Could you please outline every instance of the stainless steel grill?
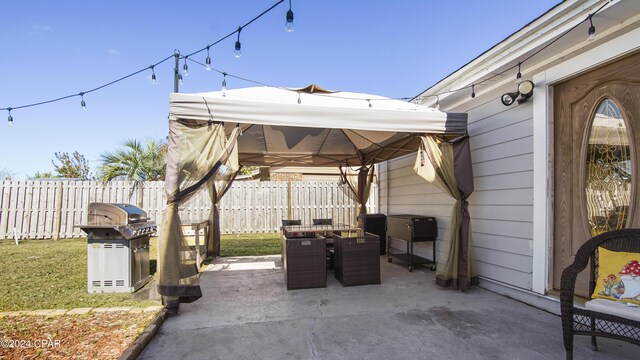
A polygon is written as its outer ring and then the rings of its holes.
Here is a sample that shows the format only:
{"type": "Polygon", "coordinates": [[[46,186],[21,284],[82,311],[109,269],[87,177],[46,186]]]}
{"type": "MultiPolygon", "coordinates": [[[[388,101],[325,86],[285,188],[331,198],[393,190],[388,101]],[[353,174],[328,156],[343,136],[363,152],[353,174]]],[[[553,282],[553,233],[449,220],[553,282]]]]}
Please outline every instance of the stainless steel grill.
{"type": "Polygon", "coordinates": [[[149,281],[149,237],[157,231],[156,223],[149,220],[146,213],[138,207],[128,204],[102,203],[90,203],[88,209],[88,221],[86,225],[80,225],[81,229],[87,233],[88,247],[88,292],[132,292],[137,290],[149,281]]]}
{"type": "Polygon", "coordinates": [[[80,226],[82,230],[86,232],[89,237],[105,239],[116,239],[123,238],[129,240],[141,236],[150,235],[156,232],[157,228],[156,224],[148,218],[146,212],[135,206],[128,204],[106,203],[90,203],[88,209],[88,224],[80,226]]]}

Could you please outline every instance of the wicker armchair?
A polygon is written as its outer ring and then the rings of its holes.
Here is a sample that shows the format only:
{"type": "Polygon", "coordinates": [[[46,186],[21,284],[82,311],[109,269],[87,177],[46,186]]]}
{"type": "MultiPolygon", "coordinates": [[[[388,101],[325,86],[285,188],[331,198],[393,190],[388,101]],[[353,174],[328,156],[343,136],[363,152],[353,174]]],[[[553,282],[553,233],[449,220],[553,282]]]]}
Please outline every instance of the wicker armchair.
{"type": "Polygon", "coordinates": [[[608,232],[591,238],[579,248],[573,263],[564,270],[561,277],[561,313],[564,345],[566,350],[566,359],[571,360],[573,356],[573,335],[584,335],[591,336],[592,350],[597,351],[596,336],[606,337],[623,340],[640,346],[640,322],[579,307],[574,306],[574,295],[576,279],[579,273],[585,269],[590,260],[590,270],[589,293],[593,293],[598,275],[598,246],[614,251],[635,252],[640,253],[640,229],[625,229],[608,232]]]}

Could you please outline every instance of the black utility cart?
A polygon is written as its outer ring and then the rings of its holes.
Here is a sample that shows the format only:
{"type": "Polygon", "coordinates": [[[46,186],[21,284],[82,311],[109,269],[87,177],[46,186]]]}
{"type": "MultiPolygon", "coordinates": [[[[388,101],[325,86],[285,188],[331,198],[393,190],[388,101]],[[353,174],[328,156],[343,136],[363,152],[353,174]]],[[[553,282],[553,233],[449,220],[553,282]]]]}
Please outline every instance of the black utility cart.
{"type": "Polygon", "coordinates": [[[426,216],[402,214],[404,215],[391,215],[387,216],[387,252],[388,262],[392,262],[392,258],[394,257],[408,263],[409,272],[413,270],[414,265],[426,265],[431,264],[431,271],[436,270],[436,249],[437,223],[435,218],[426,216]],[[429,242],[430,240],[433,244],[433,261],[413,254],[413,244],[417,242],[429,242]],[[406,242],[406,251],[392,247],[391,238],[395,238],[406,242]]]}

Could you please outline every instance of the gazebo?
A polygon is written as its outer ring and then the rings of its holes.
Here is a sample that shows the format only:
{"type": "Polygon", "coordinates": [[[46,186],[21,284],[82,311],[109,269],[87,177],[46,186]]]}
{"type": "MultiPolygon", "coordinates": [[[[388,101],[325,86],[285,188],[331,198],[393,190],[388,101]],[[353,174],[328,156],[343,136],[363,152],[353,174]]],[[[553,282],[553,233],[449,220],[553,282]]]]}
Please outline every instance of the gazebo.
{"type": "Polygon", "coordinates": [[[463,113],[448,113],[412,103],[368,94],[332,91],[311,85],[304,88],[255,87],[195,94],[172,93],[170,97],[169,132],[166,179],[167,207],[164,212],[159,242],[159,291],[167,308],[176,308],[180,302],[191,302],[202,296],[198,281],[198,268],[184,256],[186,243],[180,227],[178,207],[199,190],[208,189],[212,204],[210,219],[212,230],[206,241],[208,255],[219,255],[220,230],[217,206],[242,166],[319,166],[354,167],[358,169],[357,182],[351,182],[344,172],[342,177],[354,194],[360,206],[359,211],[364,212],[373,175],[373,164],[417,152],[415,167],[417,173],[456,199],[452,212],[449,249],[446,262],[437,273],[437,284],[465,290],[471,283],[471,272],[469,254],[469,217],[466,199],[474,189],[467,129],[467,115],[463,113]]]}

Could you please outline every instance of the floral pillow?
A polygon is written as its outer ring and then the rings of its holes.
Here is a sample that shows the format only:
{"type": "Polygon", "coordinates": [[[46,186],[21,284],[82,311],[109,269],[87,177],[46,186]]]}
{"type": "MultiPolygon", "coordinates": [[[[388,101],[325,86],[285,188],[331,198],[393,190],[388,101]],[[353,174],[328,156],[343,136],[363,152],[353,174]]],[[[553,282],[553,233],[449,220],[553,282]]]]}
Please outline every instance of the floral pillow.
{"type": "Polygon", "coordinates": [[[599,262],[598,271],[598,277],[592,298],[601,298],[640,304],[640,253],[632,253],[611,251],[599,246],[598,251],[598,258],[599,262]]]}

